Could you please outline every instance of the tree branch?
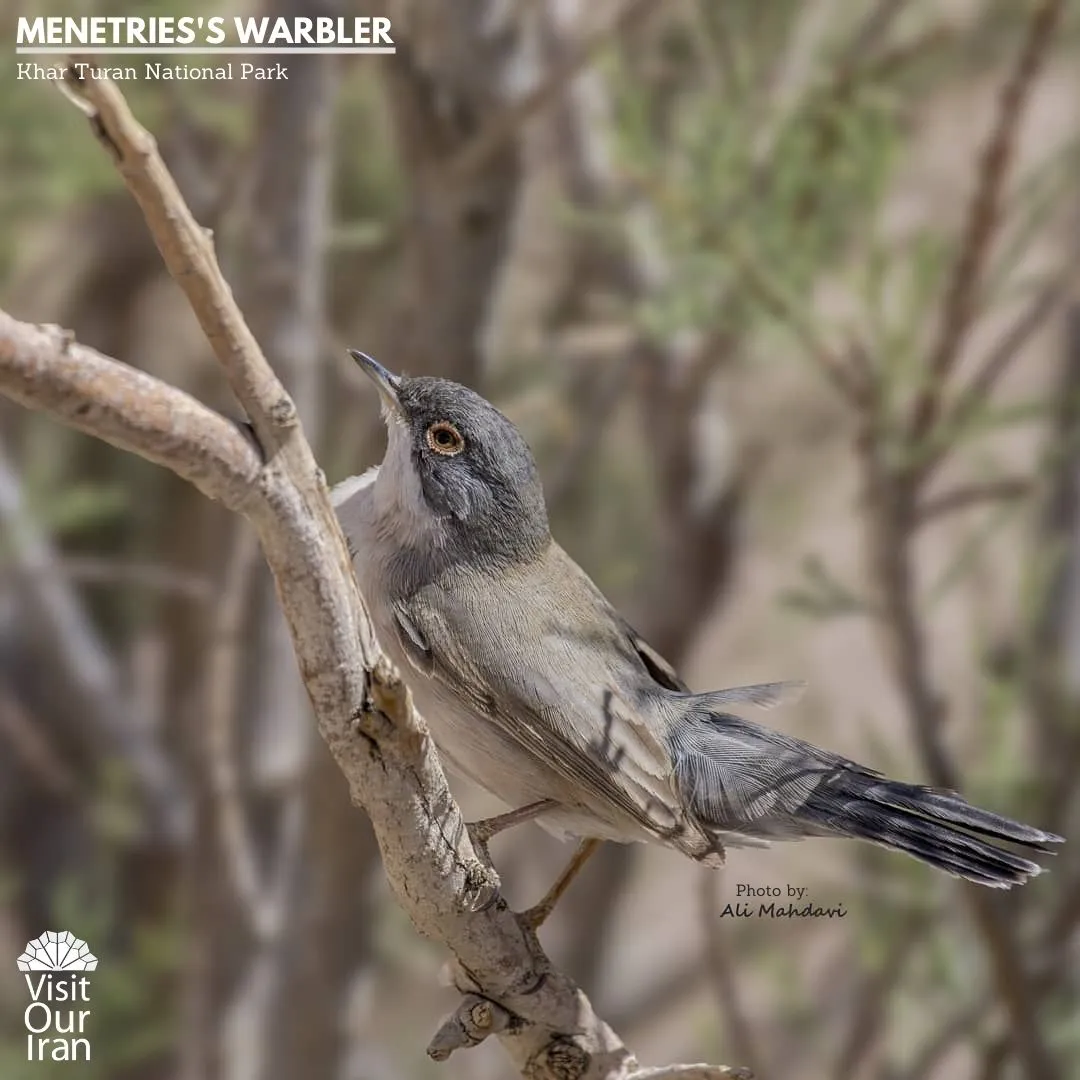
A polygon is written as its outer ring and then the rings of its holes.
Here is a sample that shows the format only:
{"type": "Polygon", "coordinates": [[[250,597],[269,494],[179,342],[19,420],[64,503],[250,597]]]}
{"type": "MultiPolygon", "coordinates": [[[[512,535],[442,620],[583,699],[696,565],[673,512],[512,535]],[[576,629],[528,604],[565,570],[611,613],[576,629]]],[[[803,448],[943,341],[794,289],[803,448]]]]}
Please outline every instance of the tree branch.
{"type": "MultiPolygon", "coordinates": [[[[897,688],[904,702],[923,761],[935,786],[959,789],[958,768],[943,739],[941,728],[946,709],[931,674],[927,639],[916,606],[917,590],[912,555],[918,485],[909,477],[899,477],[884,461],[884,448],[869,435],[862,439],[868,556],[879,594],[878,627],[897,688]]],[[[1051,1080],[1058,1075],[1041,1031],[1031,992],[1028,965],[1007,912],[998,898],[986,895],[988,891],[967,885],[962,894],[971,911],[988,955],[1001,1002],[1007,1013],[1027,1080],[1051,1080]]]]}
{"type": "Polygon", "coordinates": [[[70,725],[77,738],[101,738],[109,753],[116,754],[130,773],[152,832],[177,845],[189,836],[192,820],[190,799],[171,763],[148,728],[145,716],[138,716],[123,697],[119,673],[79,597],[59,568],[57,554],[48,538],[26,512],[21,483],[0,442],[0,525],[10,540],[11,558],[23,596],[21,624],[40,636],[44,652],[51,658],[52,678],[69,688],[79,721],[70,725]]]}
{"type": "Polygon", "coordinates": [[[1025,477],[1008,476],[991,480],[961,485],[925,499],[916,512],[917,524],[921,526],[958,511],[1002,501],[1010,501],[1023,498],[1033,492],[1033,482],[1025,477]]]}
{"type": "Polygon", "coordinates": [[[697,1064],[693,1065],[680,1065],[643,1069],[632,1074],[629,1080],[751,1080],[752,1074],[747,1069],[697,1064]]]}
{"type": "Polygon", "coordinates": [[[1021,117],[1034,82],[1050,48],[1063,7],[1062,0],[1041,0],[1031,19],[1025,39],[1000,95],[995,125],[979,161],[979,173],[968,211],[962,238],[941,309],[938,333],[927,367],[924,385],[912,409],[911,431],[916,443],[925,438],[937,420],[945,385],[970,330],[977,305],[985,262],[999,225],[1007,175],[1013,156],[1021,117]]]}
{"type": "Polygon", "coordinates": [[[718,897],[725,881],[717,874],[705,874],[700,877],[701,918],[709,973],[717,1002],[723,1015],[727,1042],[736,1053],[764,1075],[771,1075],[772,1071],[767,1066],[768,1058],[764,1052],[756,1028],[749,1015],[732,968],[732,953],[724,926],[719,916],[718,897]]]}
{"type": "Polygon", "coordinates": [[[203,707],[208,780],[213,802],[213,811],[224,867],[251,933],[260,943],[273,936],[274,921],[269,911],[271,904],[260,869],[255,841],[244,809],[235,726],[240,694],[244,614],[252,589],[259,548],[250,530],[238,523],[225,567],[222,593],[213,624],[203,707]]]}
{"type": "Polygon", "coordinates": [[[532,933],[493,891],[496,883],[475,856],[461,815],[449,792],[426,729],[397,674],[380,653],[352,576],[347,553],[320,474],[313,468],[294,479],[279,457],[266,465],[236,427],[175,388],[79,345],[55,329],[22,324],[0,311],[0,390],[29,407],[46,411],[108,441],[171,468],[247,516],[255,525],[275,577],[321,732],[347,778],[354,802],[369,810],[393,890],[420,931],[447,944],[459,963],[458,985],[495,1000],[515,1018],[512,1028],[501,1034],[515,1063],[540,1080],[554,1080],[567,1054],[580,1066],[574,1080],[624,1080],[634,1060],[617,1036],[595,1016],[585,996],[550,964],[532,933]],[[303,485],[322,501],[329,527],[318,530],[303,485]]]}
{"type": "Polygon", "coordinates": [[[245,410],[268,457],[282,442],[282,434],[297,423],[295,406],[270,368],[236,304],[217,263],[211,233],[197,224],[157,149],[156,140],[134,118],[119,90],[108,80],[80,79],[73,62],[67,70],[67,81],[90,118],[92,131],[111,155],[127,187],[136,200],[171,276],[180,285],[240,404],[245,410]]]}
{"type": "Polygon", "coordinates": [[[208,496],[240,511],[256,482],[260,467],[259,453],[238,427],[187,394],[74,341],[73,336],[59,327],[22,324],[0,310],[0,356],[4,394],[28,408],[44,410],[72,427],[172,470],[208,496]],[[139,402],[142,408],[130,409],[131,402],[139,402]]]}
{"type": "MultiPolygon", "coordinates": [[[[140,204],[171,273],[180,282],[249,416],[263,454],[263,461],[234,426],[180,392],[50,332],[0,315],[0,389],[31,408],[42,408],[126,449],[167,465],[250,519],[274,576],[318,727],[349,784],[351,796],[371,817],[391,887],[419,931],[446,944],[455,958],[458,989],[496,1002],[511,1019],[498,1036],[518,1069],[532,1080],[629,1080],[635,1068],[634,1058],[574,984],[551,965],[530,928],[501,900],[493,874],[479,862],[424,725],[396,671],[380,652],[321,473],[296,419],[295,407],[259,350],[217,267],[209,241],[187,210],[149,135],[132,117],[120,92],[104,80],[80,85],[94,128],[117,156],[119,170],[140,204]]],[[[667,1072],[667,1076],[711,1075],[699,1072],[667,1072]]]]}
{"type": "Polygon", "coordinates": [[[464,181],[481,171],[499,151],[512,141],[522,127],[554,98],[585,68],[591,63],[598,52],[614,38],[623,33],[654,8],[654,0],[629,0],[602,26],[594,30],[582,41],[530,91],[495,115],[468,144],[461,149],[452,160],[448,172],[453,181],[464,181]]]}

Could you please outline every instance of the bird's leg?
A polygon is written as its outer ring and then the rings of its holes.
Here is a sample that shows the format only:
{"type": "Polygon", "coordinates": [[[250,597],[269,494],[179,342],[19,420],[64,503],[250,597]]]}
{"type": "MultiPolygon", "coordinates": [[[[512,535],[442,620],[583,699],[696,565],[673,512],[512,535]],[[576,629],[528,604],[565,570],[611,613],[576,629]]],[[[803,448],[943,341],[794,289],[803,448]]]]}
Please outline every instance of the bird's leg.
{"type": "Polygon", "coordinates": [[[473,845],[483,862],[490,866],[492,862],[488,846],[489,840],[499,833],[515,826],[532,820],[546,812],[556,808],[558,804],[555,800],[544,799],[492,817],[468,824],[467,828],[473,845]]]}
{"type": "Polygon", "coordinates": [[[561,897],[581,869],[600,845],[601,841],[595,838],[583,839],[574,854],[557,879],[540,902],[521,914],[535,931],[546,921],[561,897]]]}

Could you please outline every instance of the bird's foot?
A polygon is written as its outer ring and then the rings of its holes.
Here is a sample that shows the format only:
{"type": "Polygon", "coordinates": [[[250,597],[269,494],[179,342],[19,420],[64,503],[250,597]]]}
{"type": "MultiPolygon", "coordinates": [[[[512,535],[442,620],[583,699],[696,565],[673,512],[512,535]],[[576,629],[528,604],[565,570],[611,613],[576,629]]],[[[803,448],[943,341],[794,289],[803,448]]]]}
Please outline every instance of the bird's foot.
{"type": "Polygon", "coordinates": [[[584,865],[601,844],[600,840],[591,838],[582,840],[571,859],[543,898],[534,906],[521,913],[521,916],[534,931],[539,929],[551,914],[559,900],[584,865]]]}
{"type": "Polygon", "coordinates": [[[531,821],[545,813],[556,808],[558,804],[555,800],[544,799],[492,817],[468,824],[467,828],[474,844],[486,845],[495,835],[519,824],[531,821]]]}
{"type": "Polygon", "coordinates": [[[467,824],[467,828],[474,848],[481,861],[488,866],[492,866],[492,861],[488,845],[490,840],[499,833],[520,824],[533,820],[537,817],[555,808],[558,804],[552,799],[538,801],[502,814],[467,824]]]}

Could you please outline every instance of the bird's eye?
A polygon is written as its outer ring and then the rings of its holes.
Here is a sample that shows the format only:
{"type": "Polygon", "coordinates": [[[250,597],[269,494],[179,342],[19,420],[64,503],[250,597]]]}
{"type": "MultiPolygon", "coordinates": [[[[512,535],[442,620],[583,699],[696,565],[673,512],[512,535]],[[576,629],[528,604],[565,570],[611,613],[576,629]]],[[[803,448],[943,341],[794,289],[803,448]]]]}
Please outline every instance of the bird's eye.
{"type": "Polygon", "coordinates": [[[454,425],[446,421],[442,421],[433,424],[428,428],[426,434],[428,446],[436,453],[446,456],[453,456],[459,454],[464,448],[465,442],[463,437],[454,425]]]}

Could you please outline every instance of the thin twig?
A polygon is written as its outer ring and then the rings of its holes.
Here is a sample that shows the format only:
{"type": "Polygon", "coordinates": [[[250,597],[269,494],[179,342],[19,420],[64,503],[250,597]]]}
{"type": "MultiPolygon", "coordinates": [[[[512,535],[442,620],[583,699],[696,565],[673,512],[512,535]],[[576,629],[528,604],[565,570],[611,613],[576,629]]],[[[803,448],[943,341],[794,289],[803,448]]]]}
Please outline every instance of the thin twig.
{"type": "Polygon", "coordinates": [[[628,1080],[753,1080],[754,1074],[747,1068],[733,1068],[700,1064],[676,1065],[642,1069],[631,1074],[628,1080]]]}
{"type": "Polygon", "coordinates": [[[0,690],[0,734],[11,749],[12,757],[20,760],[26,768],[40,780],[42,787],[52,795],[66,799],[80,799],[83,793],[77,777],[67,766],[39,730],[39,726],[17,699],[0,690]]]}
{"type": "Polygon", "coordinates": [[[719,874],[703,873],[700,880],[701,919],[706,947],[710,979],[727,1028],[727,1042],[734,1056],[747,1062],[762,1075],[770,1075],[762,1048],[743,1002],[733,968],[733,960],[718,913],[716,892],[724,886],[724,880],[719,874]]]}
{"type": "Polygon", "coordinates": [[[259,868],[255,843],[245,815],[236,758],[238,751],[235,729],[244,646],[243,623],[259,556],[256,535],[243,523],[237,523],[223,577],[223,592],[210,635],[206,680],[205,721],[207,766],[223,863],[250,928],[257,941],[265,940],[271,932],[266,883],[259,868]]]}
{"type": "Polygon", "coordinates": [[[602,441],[610,420],[631,384],[631,376],[634,363],[633,350],[628,350],[620,357],[609,361],[606,370],[599,374],[584,406],[573,406],[579,420],[576,433],[552,471],[552,480],[546,487],[549,515],[557,515],[602,441]]]}
{"type": "Polygon", "coordinates": [[[973,508],[992,502],[1011,501],[1023,498],[1031,494],[1034,486],[1029,478],[1019,477],[1003,477],[995,480],[965,484],[926,499],[917,510],[917,525],[922,526],[956,512],[973,508]]]}
{"type": "Polygon", "coordinates": [[[213,599],[214,593],[210,581],[200,575],[189,573],[164,565],[103,556],[58,554],[55,566],[22,569],[0,563],[0,580],[33,574],[58,574],[73,583],[95,585],[130,585],[159,593],[172,595],[198,603],[205,603],[213,599]]]}
{"type": "MultiPolygon", "coordinates": [[[[0,522],[7,536],[11,559],[28,594],[22,618],[42,636],[54,670],[54,675],[69,687],[79,715],[74,734],[97,732],[130,770],[154,827],[173,843],[187,836],[191,826],[191,808],[186,793],[164,751],[124,699],[119,672],[77,593],[55,568],[58,560],[51,541],[28,515],[19,478],[0,443],[0,522]]],[[[45,348],[62,341],[63,365],[86,386],[102,358],[68,347],[65,337],[35,328],[29,348],[21,353],[5,335],[13,323],[0,312],[0,357],[13,360],[14,392],[21,395],[29,388],[58,400],[56,382],[40,369],[47,366],[45,348]],[[75,359],[78,371],[71,370],[73,351],[86,361],[89,372],[75,359]]],[[[65,403],[76,416],[90,416],[98,411],[91,409],[80,411],[68,396],[65,403]]],[[[111,428],[112,410],[98,412],[111,428]]]]}
{"type": "MultiPolygon", "coordinates": [[[[940,421],[939,428],[945,435],[963,431],[992,392],[1007,369],[1021,355],[1024,347],[1073,294],[1078,280],[1077,261],[1080,256],[1080,248],[1074,247],[1067,254],[1059,273],[1039,292],[1001,335],[987,354],[977,365],[969,382],[962,387],[940,421]]],[[[945,457],[951,444],[948,437],[941,437],[937,446],[920,455],[919,475],[925,481],[945,457]]]]}
{"type": "Polygon", "coordinates": [[[483,169],[527,122],[561,93],[565,86],[592,62],[598,52],[614,38],[625,32],[657,5],[655,0],[628,0],[605,25],[595,30],[547,74],[543,81],[531,91],[496,115],[453,159],[447,171],[448,178],[462,184],[483,169]]]}
{"type": "Polygon", "coordinates": [[[105,79],[80,79],[74,58],[67,70],[67,83],[91,111],[91,129],[112,157],[129,190],[138,203],[169,272],[183,290],[200,325],[254,429],[265,454],[271,458],[290,430],[298,426],[295,406],[274,375],[232,296],[216,260],[212,236],[196,222],[157,150],[155,139],[135,120],[117,87],[105,79]],[[230,296],[230,303],[221,302],[224,296],[230,296]]]}
{"type": "Polygon", "coordinates": [[[1042,0],[1031,18],[1026,36],[1013,67],[1001,91],[995,123],[977,166],[977,179],[955,261],[942,304],[937,338],[928,360],[922,388],[912,409],[911,430],[916,446],[926,437],[938,418],[947,378],[955,365],[972,324],[982,280],[983,269],[999,225],[1007,175],[1014,154],[1019,123],[1032,86],[1049,49],[1063,8],[1062,0],[1042,0]]]}

